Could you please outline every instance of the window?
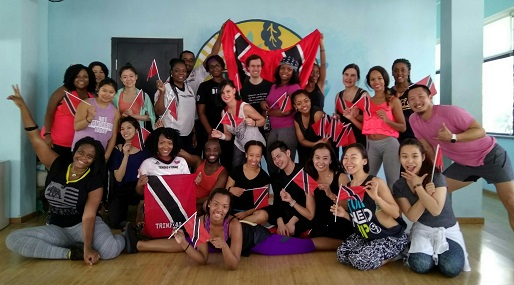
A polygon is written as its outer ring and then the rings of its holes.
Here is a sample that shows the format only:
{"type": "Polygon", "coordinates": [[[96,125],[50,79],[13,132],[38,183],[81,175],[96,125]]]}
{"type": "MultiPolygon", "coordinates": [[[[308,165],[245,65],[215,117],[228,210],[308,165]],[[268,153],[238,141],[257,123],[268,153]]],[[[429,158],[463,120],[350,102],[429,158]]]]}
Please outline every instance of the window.
{"type": "Polygon", "coordinates": [[[484,27],[484,41],[483,45],[484,59],[483,68],[482,111],[483,115],[482,122],[483,126],[488,133],[493,133],[513,135],[513,129],[514,77],[513,28],[513,17],[509,15],[487,23],[484,27]]]}
{"type": "MultiPolygon", "coordinates": [[[[483,54],[484,60],[482,74],[482,125],[488,133],[493,133],[509,135],[513,135],[514,113],[514,43],[513,35],[514,33],[514,11],[510,14],[503,13],[503,16],[496,17],[492,20],[487,20],[484,26],[483,45],[483,54]]],[[[435,58],[436,74],[434,79],[434,83],[439,89],[440,79],[440,42],[435,45],[435,58]]],[[[440,96],[435,96],[433,100],[435,105],[440,102],[440,96]]]]}

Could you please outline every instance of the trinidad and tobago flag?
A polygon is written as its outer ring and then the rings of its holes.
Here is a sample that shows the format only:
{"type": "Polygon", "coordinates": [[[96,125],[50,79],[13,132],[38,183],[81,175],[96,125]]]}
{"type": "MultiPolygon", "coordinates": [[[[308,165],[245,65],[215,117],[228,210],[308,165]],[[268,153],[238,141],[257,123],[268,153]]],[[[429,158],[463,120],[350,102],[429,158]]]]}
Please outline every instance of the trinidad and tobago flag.
{"type": "Polygon", "coordinates": [[[166,109],[166,113],[168,110],[170,114],[174,120],[178,120],[177,108],[176,99],[176,98],[175,95],[169,103],[166,109]]]}
{"type": "Polygon", "coordinates": [[[324,116],[319,120],[313,124],[312,123],[312,128],[316,135],[322,137],[320,138],[325,138],[330,137],[330,122],[327,116],[326,115],[322,115],[324,116]]]}
{"type": "Polygon", "coordinates": [[[147,128],[141,127],[140,128],[136,134],[131,141],[131,145],[141,150],[143,149],[144,143],[151,132],[146,129],[147,128]]]}
{"type": "Polygon", "coordinates": [[[289,94],[286,93],[288,92],[284,92],[277,100],[277,101],[270,106],[270,108],[274,106],[274,105],[278,105],[282,113],[290,111],[293,109],[292,102],[291,102],[289,94]]]}
{"type": "Polygon", "coordinates": [[[292,181],[295,183],[307,193],[311,195],[318,186],[318,183],[310,176],[305,172],[303,168],[293,177],[292,181]]]}
{"type": "MultiPolygon", "coordinates": [[[[92,105],[87,102],[81,99],[76,95],[73,94],[66,91],[64,91],[65,93],[65,95],[62,100],[63,102],[67,107],[69,111],[72,116],[75,116],[78,105],[82,102],[84,102],[89,105],[92,105]]],[[[75,92],[77,91],[72,91],[75,92]]]]}
{"type": "Polygon", "coordinates": [[[194,179],[197,176],[193,174],[180,174],[178,175],[152,176],[148,176],[149,180],[144,190],[145,218],[145,224],[143,230],[143,234],[153,238],[169,237],[172,233],[174,229],[179,228],[196,210],[196,199],[194,179]]]}
{"type": "Polygon", "coordinates": [[[377,112],[375,111],[379,110],[379,107],[372,102],[370,97],[368,96],[363,96],[352,106],[355,106],[367,114],[368,117],[371,117],[371,114],[377,112]]]}
{"type": "Polygon", "coordinates": [[[245,189],[245,191],[251,191],[253,192],[254,204],[254,208],[256,209],[260,209],[269,205],[269,193],[268,188],[270,187],[257,187],[259,188],[245,189]]]}
{"type": "Polygon", "coordinates": [[[338,195],[337,201],[348,200],[352,200],[350,199],[362,201],[364,197],[365,191],[365,190],[364,186],[349,186],[341,185],[339,190],[338,195]]]}
{"type": "Polygon", "coordinates": [[[222,124],[230,126],[234,128],[235,128],[240,125],[243,121],[244,120],[238,117],[234,117],[231,113],[227,112],[226,111],[220,122],[220,124],[222,124]]]}
{"type": "Polygon", "coordinates": [[[197,248],[199,244],[200,245],[206,242],[210,239],[210,234],[206,229],[204,225],[200,220],[200,218],[197,214],[197,212],[195,212],[183,225],[186,231],[189,235],[191,238],[191,243],[193,244],[194,248],[197,248]]]}
{"type": "Polygon", "coordinates": [[[342,131],[339,135],[334,141],[335,142],[337,147],[344,147],[351,144],[356,143],[356,139],[352,129],[351,124],[348,124],[344,126],[342,131]]]}
{"type": "Polygon", "coordinates": [[[430,95],[434,95],[437,94],[437,90],[436,89],[433,81],[430,75],[427,76],[418,82],[414,84],[419,85],[423,85],[428,87],[430,91],[430,95]]]}
{"type": "Polygon", "coordinates": [[[317,29],[305,37],[293,46],[284,49],[266,50],[260,48],[254,45],[230,19],[225,24],[222,36],[222,41],[223,51],[228,73],[230,79],[234,80],[238,87],[242,85],[237,74],[245,74],[246,67],[245,64],[246,58],[253,54],[259,55],[266,64],[262,68],[261,77],[271,82],[274,82],[274,72],[283,57],[290,56],[296,59],[299,63],[300,86],[304,87],[307,83],[317,54],[321,34],[317,29]]]}

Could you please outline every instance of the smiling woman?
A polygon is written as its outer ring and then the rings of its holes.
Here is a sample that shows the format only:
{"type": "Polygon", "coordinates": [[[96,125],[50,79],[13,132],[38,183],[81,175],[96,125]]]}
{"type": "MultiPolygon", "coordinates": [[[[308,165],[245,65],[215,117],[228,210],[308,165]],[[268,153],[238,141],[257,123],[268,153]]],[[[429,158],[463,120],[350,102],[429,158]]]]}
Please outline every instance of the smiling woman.
{"type": "Polygon", "coordinates": [[[49,147],[37,133],[38,129],[25,103],[20,94],[18,87],[14,87],[14,95],[7,97],[20,108],[22,120],[28,136],[37,155],[41,161],[49,170],[45,192],[45,196],[50,205],[50,217],[48,225],[18,230],[9,234],[6,239],[6,244],[8,248],[23,256],[37,258],[83,260],[88,264],[93,265],[100,259],[111,259],[117,257],[131,239],[135,239],[135,232],[127,231],[124,237],[120,235],[113,236],[111,231],[97,214],[103,191],[102,186],[105,170],[105,163],[104,152],[100,142],[90,137],[84,137],[76,142],[73,152],[73,160],[71,164],[53,151],[49,147]]]}

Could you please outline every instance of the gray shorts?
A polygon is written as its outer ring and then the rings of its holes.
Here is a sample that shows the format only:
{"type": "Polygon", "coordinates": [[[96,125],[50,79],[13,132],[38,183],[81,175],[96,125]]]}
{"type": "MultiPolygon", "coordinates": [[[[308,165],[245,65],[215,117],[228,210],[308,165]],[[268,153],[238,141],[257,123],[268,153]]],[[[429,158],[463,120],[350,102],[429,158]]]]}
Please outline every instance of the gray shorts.
{"type": "Polygon", "coordinates": [[[480,178],[484,178],[488,184],[493,184],[511,181],[514,180],[514,177],[511,162],[507,153],[500,145],[496,144],[495,145],[492,150],[488,153],[484,159],[484,165],[474,167],[470,166],[466,166],[456,163],[454,163],[444,171],[444,175],[449,178],[460,181],[476,181],[480,178]]]}

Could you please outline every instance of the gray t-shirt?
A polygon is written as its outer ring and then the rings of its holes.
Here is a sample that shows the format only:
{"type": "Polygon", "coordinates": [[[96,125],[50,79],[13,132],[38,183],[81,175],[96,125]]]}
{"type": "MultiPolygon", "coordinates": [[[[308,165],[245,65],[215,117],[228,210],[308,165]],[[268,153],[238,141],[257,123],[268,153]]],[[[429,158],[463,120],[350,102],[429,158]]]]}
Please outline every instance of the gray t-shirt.
{"type": "MultiPolygon", "coordinates": [[[[451,204],[451,199],[448,192],[446,195],[445,203],[441,212],[439,216],[433,216],[429,211],[425,209],[424,213],[419,217],[418,221],[423,224],[427,226],[434,227],[441,227],[448,228],[454,226],[456,223],[456,218],[455,218],[451,204]]],[[[402,177],[394,183],[393,188],[393,194],[395,198],[406,198],[412,206],[420,199],[409,187],[405,178],[402,177]]],[[[445,177],[440,173],[435,173],[433,182],[434,182],[436,188],[446,186],[445,177]]]]}

